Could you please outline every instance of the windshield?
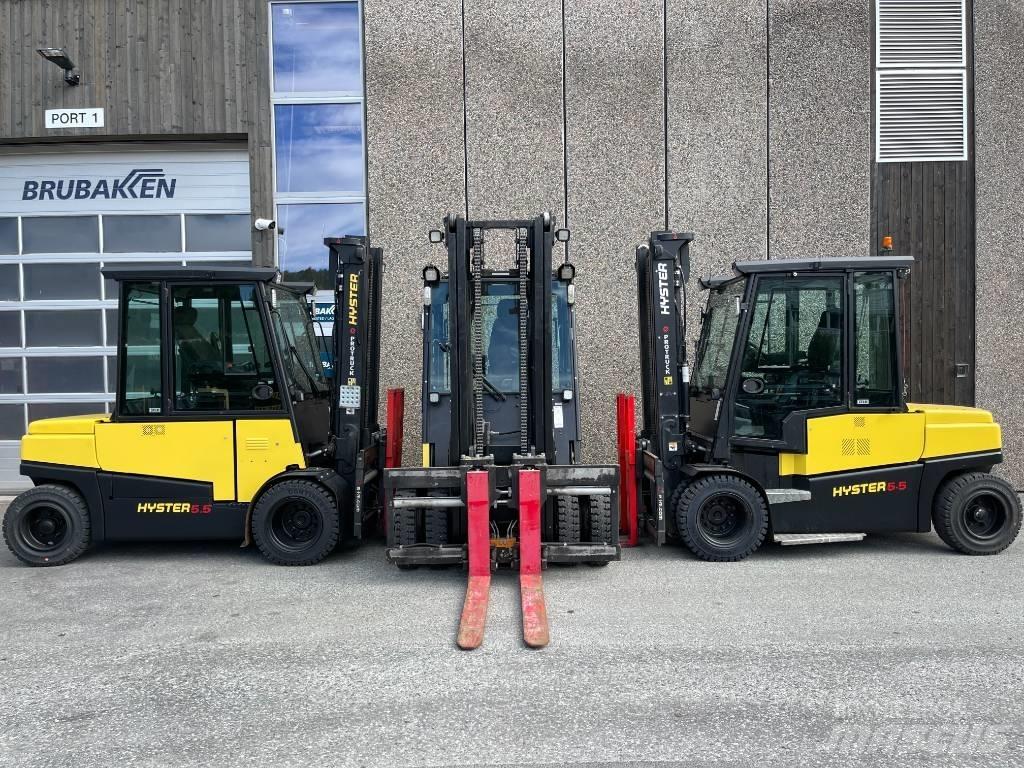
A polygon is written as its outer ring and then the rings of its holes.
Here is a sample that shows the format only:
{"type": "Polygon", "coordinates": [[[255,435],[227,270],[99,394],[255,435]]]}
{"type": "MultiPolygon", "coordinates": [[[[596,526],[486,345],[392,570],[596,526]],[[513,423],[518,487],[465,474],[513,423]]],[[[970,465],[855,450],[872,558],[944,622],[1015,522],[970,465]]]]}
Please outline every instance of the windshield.
{"type": "MultiPolygon", "coordinates": [[[[518,372],[518,302],[515,283],[510,281],[489,281],[484,283],[481,307],[483,332],[484,372],[488,384],[504,394],[517,394],[519,385],[518,372]]],[[[573,370],[571,314],[567,295],[567,285],[555,280],[552,287],[552,389],[559,392],[566,389],[574,389],[573,370]]],[[[450,392],[448,360],[448,293],[447,282],[433,287],[431,296],[428,363],[431,392],[450,392]]]]}
{"type": "Polygon", "coordinates": [[[280,348],[283,365],[293,391],[299,391],[308,396],[326,394],[327,386],[313,324],[308,307],[303,296],[277,286],[271,286],[271,311],[274,334],[280,348]]]}
{"type": "Polygon", "coordinates": [[[711,395],[714,390],[724,388],[727,375],[739,318],[738,303],[741,299],[745,285],[745,280],[736,280],[720,288],[709,292],[706,311],[703,321],[701,338],[698,347],[696,368],[693,379],[692,386],[695,395],[711,395]]]}

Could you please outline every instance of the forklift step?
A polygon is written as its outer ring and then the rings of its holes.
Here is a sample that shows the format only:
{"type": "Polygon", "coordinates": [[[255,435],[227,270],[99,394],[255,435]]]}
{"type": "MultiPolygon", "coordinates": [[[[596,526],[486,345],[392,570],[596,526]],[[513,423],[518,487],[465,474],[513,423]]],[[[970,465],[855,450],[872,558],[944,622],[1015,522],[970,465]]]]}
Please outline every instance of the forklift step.
{"type": "Polygon", "coordinates": [[[766,489],[765,493],[770,504],[777,504],[797,502],[810,501],[812,496],[810,491],[796,489],[780,488],[775,489],[766,489]]]}
{"type": "Polygon", "coordinates": [[[809,544],[818,544],[860,541],[865,538],[866,533],[809,533],[805,534],[774,534],[774,541],[784,546],[791,546],[809,544]]]}

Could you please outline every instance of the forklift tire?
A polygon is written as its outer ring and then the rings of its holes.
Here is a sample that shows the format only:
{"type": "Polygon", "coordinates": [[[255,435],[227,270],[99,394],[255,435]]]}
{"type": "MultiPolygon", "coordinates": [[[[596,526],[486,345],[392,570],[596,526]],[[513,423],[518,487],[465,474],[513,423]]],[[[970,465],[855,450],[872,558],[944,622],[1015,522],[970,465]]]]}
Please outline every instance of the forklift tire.
{"type": "Polygon", "coordinates": [[[77,558],[88,548],[91,538],[91,523],[86,502],[75,490],[62,485],[44,484],[19,494],[10,504],[4,517],[2,528],[4,540],[12,553],[23,562],[31,566],[53,566],[66,564],[77,558]]]}
{"type": "Polygon", "coordinates": [[[579,543],[581,539],[581,530],[580,507],[578,498],[573,496],[564,496],[556,495],[554,499],[556,520],[556,540],[561,543],[579,543]]]}
{"type": "Polygon", "coordinates": [[[300,566],[318,563],[333,551],[339,540],[340,528],[340,516],[333,495],[321,485],[308,480],[296,479],[282,481],[272,486],[259,497],[252,514],[252,538],[266,559],[278,565],[300,566]]]}
{"type": "MultiPolygon", "coordinates": [[[[448,541],[448,510],[444,508],[423,508],[424,524],[424,536],[427,544],[436,545],[446,545],[448,541]]],[[[427,496],[434,497],[444,497],[443,492],[430,491],[427,496]]]]}
{"type": "MultiPolygon", "coordinates": [[[[611,497],[606,495],[593,495],[585,498],[586,512],[586,519],[588,523],[588,540],[593,543],[614,544],[617,540],[611,506],[611,497]]],[[[593,567],[604,567],[608,565],[608,560],[603,561],[587,561],[587,565],[593,567]]]]}
{"type": "MultiPolygon", "coordinates": [[[[391,524],[392,540],[396,546],[410,546],[416,544],[416,509],[403,507],[392,509],[391,524]]],[[[415,570],[419,566],[411,564],[398,562],[397,567],[401,570],[415,570]]],[[[403,491],[395,495],[404,498],[414,495],[403,491]]]]}
{"type": "Polygon", "coordinates": [[[936,495],[933,507],[933,521],[936,532],[950,548],[969,555],[992,555],[1003,551],[1015,540],[1021,528],[1022,516],[1020,500],[1012,486],[1001,478],[987,473],[969,472],[950,478],[940,488],[936,495]]]}
{"type": "Polygon", "coordinates": [[[768,529],[768,510],[762,494],[749,482],[740,476],[728,474],[710,474],[699,477],[687,485],[678,497],[675,513],[679,534],[688,547],[702,560],[720,562],[741,560],[755,551],[762,544],[768,529]]]}

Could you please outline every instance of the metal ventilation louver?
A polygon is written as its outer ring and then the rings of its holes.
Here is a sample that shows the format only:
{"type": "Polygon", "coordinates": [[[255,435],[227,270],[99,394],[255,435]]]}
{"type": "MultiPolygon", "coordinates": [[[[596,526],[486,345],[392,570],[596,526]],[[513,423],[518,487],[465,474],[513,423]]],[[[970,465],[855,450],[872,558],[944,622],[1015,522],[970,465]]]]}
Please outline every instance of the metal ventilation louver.
{"type": "Polygon", "coordinates": [[[967,93],[965,0],[876,0],[876,162],[962,161],[967,159],[967,93]]]}
{"type": "Polygon", "coordinates": [[[965,26],[965,0],[876,0],[876,26],[877,32],[876,61],[877,67],[966,67],[965,26]]]}
{"type": "Polygon", "coordinates": [[[915,161],[954,161],[967,160],[966,70],[878,70],[877,77],[876,153],[878,162],[915,161]]]}

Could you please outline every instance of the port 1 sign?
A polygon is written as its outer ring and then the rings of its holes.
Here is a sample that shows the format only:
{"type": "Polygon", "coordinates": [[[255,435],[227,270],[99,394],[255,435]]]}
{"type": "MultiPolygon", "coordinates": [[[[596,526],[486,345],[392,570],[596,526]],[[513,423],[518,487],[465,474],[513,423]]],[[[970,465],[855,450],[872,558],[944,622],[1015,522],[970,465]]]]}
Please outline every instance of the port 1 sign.
{"type": "Polygon", "coordinates": [[[51,109],[45,110],[45,125],[47,129],[86,128],[104,128],[104,108],[82,108],[80,109],[51,109]]]}

